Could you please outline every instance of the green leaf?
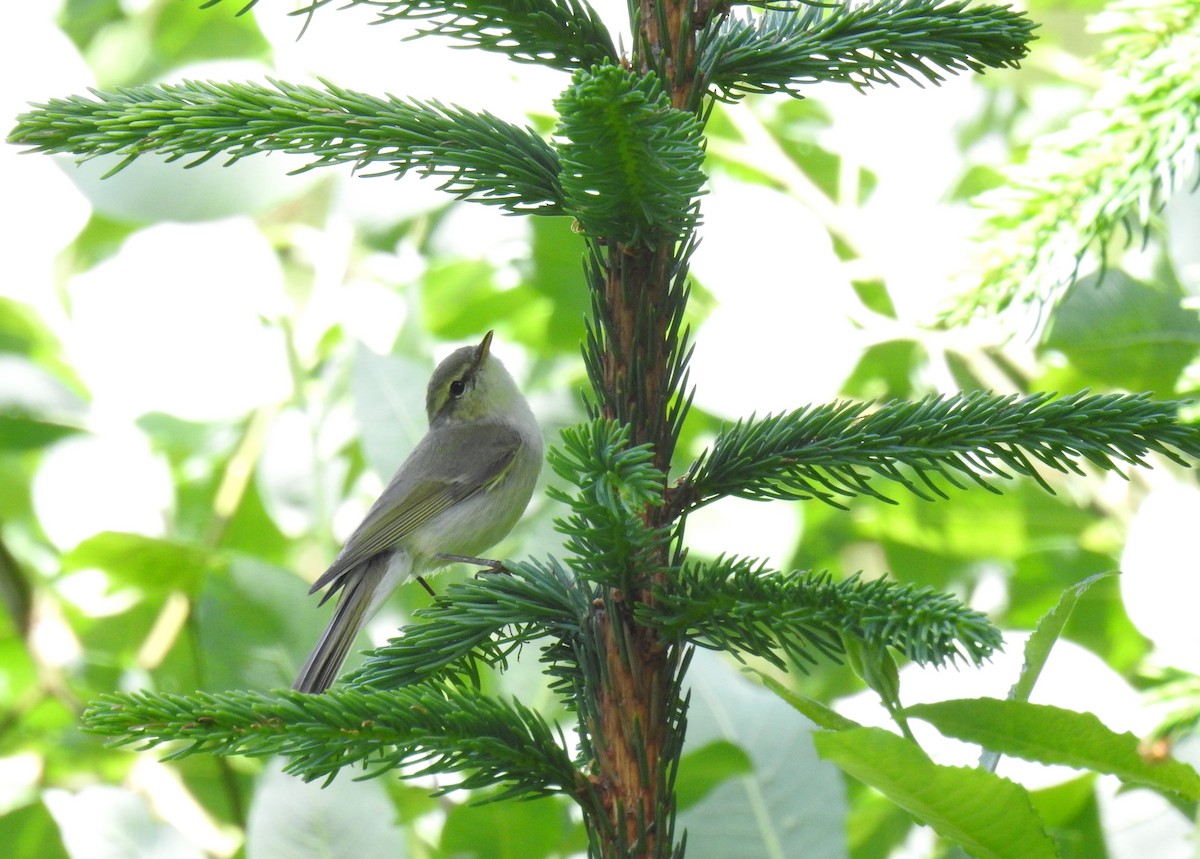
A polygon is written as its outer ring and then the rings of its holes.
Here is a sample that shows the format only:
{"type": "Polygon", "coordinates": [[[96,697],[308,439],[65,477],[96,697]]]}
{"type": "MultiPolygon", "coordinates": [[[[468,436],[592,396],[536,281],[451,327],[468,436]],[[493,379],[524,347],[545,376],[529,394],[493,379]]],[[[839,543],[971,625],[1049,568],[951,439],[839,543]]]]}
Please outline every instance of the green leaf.
{"type": "Polygon", "coordinates": [[[0,843],[5,844],[5,854],[8,859],[68,859],[57,825],[44,804],[39,801],[23,807],[5,811],[0,817],[0,843]]]}
{"type": "Polygon", "coordinates": [[[102,35],[108,25],[123,20],[126,14],[122,7],[121,0],[66,0],[58,17],[59,26],[81,52],[85,52],[91,42],[102,35]]]}
{"type": "Polygon", "coordinates": [[[1151,391],[1168,397],[1174,390],[1179,375],[1200,349],[1200,319],[1195,311],[1182,308],[1178,291],[1137,281],[1121,271],[1109,269],[1106,273],[1082,278],[1071,285],[1053,314],[1048,335],[1041,348],[1060,351],[1091,383],[1133,391],[1151,391]]]}
{"type": "Polygon", "coordinates": [[[485,260],[473,259],[433,261],[422,279],[422,299],[425,327],[434,336],[449,340],[474,338],[498,323],[531,316],[541,320],[551,313],[550,303],[525,283],[503,289],[497,284],[495,267],[485,260]]]}
{"type": "Polygon", "coordinates": [[[867,642],[852,636],[843,636],[848,663],[855,674],[863,680],[869,688],[878,695],[884,707],[903,730],[908,730],[901,711],[899,670],[892,652],[884,645],[873,642],[867,642]]]}
{"type": "Polygon", "coordinates": [[[585,286],[582,275],[583,243],[582,238],[571,232],[571,224],[567,219],[539,218],[531,221],[531,255],[524,282],[549,302],[538,302],[539,310],[546,314],[535,335],[522,341],[540,355],[552,350],[577,356],[584,334],[584,321],[591,309],[589,290],[585,286]]]}
{"type": "MultiPolygon", "coordinates": [[[[857,521],[850,535],[836,539],[876,540],[883,548],[889,569],[903,570],[906,581],[942,589],[955,588],[978,574],[980,557],[1019,567],[1020,561],[1036,548],[1075,544],[1086,529],[1095,527],[1096,513],[1079,507],[1069,499],[1048,494],[1033,481],[1021,481],[1002,496],[989,493],[963,493],[951,503],[886,505],[871,500],[856,505],[857,521]]],[[[1009,627],[1032,628],[1042,614],[1059,600],[1062,590],[1096,570],[1112,565],[1112,559],[1095,556],[1096,562],[1065,581],[1055,580],[1051,586],[1039,580],[1022,579],[1011,584],[1013,608],[1025,622],[1014,623],[1012,614],[999,616],[1009,627]]]]}
{"type": "Polygon", "coordinates": [[[965,170],[949,194],[947,199],[955,201],[967,201],[978,195],[1002,185],[1005,180],[1003,175],[996,167],[989,165],[972,165],[965,170]]]}
{"type": "Polygon", "coordinates": [[[62,380],[71,376],[71,371],[59,372],[56,343],[43,340],[36,329],[22,324],[19,312],[4,319],[5,310],[15,310],[19,305],[7,308],[0,304],[0,450],[29,450],[43,448],[66,436],[80,431],[84,424],[85,404],[81,397],[62,380]],[[5,354],[10,351],[23,354],[5,354]]]}
{"type": "Polygon", "coordinates": [[[80,675],[90,689],[107,690],[144,677],[145,662],[151,645],[155,656],[187,636],[179,636],[180,621],[186,616],[187,602],[181,599],[170,600],[165,596],[153,594],[142,597],[120,613],[106,613],[94,618],[76,617],[72,625],[85,655],[80,675]]]}
{"type": "Polygon", "coordinates": [[[852,372],[843,384],[842,391],[845,395],[861,399],[905,399],[912,396],[920,368],[928,361],[928,354],[923,346],[915,340],[902,339],[873,344],[865,350],[852,372]]]}
{"type": "Polygon", "coordinates": [[[890,859],[905,840],[914,825],[913,818],[903,809],[880,794],[863,788],[854,798],[846,824],[849,837],[850,859],[890,859]]]}
{"type": "Polygon", "coordinates": [[[1104,726],[1096,716],[1028,702],[984,698],[956,700],[907,707],[908,715],[930,722],[945,735],[1023,759],[1046,764],[1059,764],[1114,775],[1128,783],[1150,787],[1161,792],[1172,793],[1191,801],[1200,800],[1200,775],[1191,767],[1177,761],[1148,762],[1139,752],[1139,739],[1130,733],[1117,733],[1104,726]]]}
{"type": "Polygon", "coordinates": [[[1034,806],[1045,821],[1048,829],[1060,846],[1061,859],[1109,859],[1101,815],[1096,793],[1096,775],[1090,774],[1036,791],[1032,795],[1034,806]]]}
{"type": "Polygon", "coordinates": [[[724,658],[705,652],[696,652],[686,680],[691,686],[686,753],[715,741],[729,742],[743,750],[753,764],[753,773],[731,777],[717,785],[702,799],[679,814],[678,828],[688,831],[688,856],[746,859],[779,859],[783,857],[846,856],[845,818],[847,803],[843,781],[836,768],[819,760],[812,747],[812,726],[776,697],[733,669],[724,658]]]}
{"type": "Polygon", "coordinates": [[[361,441],[367,462],[383,482],[387,481],[426,431],[428,422],[425,412],[425,397],[427,381],[433,369],[428,364],[400,355],[380,355],[360,344],[355,350],[351,375],[351,390],[362,435],[361,441]]]}
{"type": "Polygon", "coordinates": [[[838,731],[861,727],[858,723],[840,714],[821,702],[787,688],[774,678],[762,672],[755,671],[762,683],[794,708],[805,717],[821,728],[838,731]]]}
{"type": "Polygon", "coordinates": [[[199,679],[175,673],[158,677],[158,688],[174,690],[271,689],[289,685],[309,648],[314,644],[328,617],[328,606],[319,610],[317,598],[307,596],[307,584],[292,573],[269,565],[254,558],[235,558],[226,574],[207,577],[194,607],[195,642],[201,664],[199,679]]]}
{"type": "Polygon", "coordinates": [[[741,747],[726,740],[715,740],[686,753],[680,759],[679,770],[675,783],[677,807],[681,810],[688,808],[700,801],[724,781],[735,776],[752,774],[753,770],[752,761],[741,747]]]}
{"type": "Polygon", "coordinates": [[[359,859],[366,856],[385,856],[389,859],[403,859],[408,855],[405,830],[395,821],[395,810],[383,784],[379,780],[359,781],[340,779],[322,787],[282,773],[276,764],[264,770],[257,782],[246,826],[246,859],[359,859]]]}
{"type": "Polygon", "coordinates": [[[576,218],[587,236],[627,244],[646,244],[679,238],[697,223],[696,201],[705,178],[702,126],[693,114],[675,108],[657,78],[612,65],[600,65],[575,73],[570,88],[554,102],[560,116],[558,153],[562,166],[561,179],[566,213],[576,218]]]}
{"type": "Polygon", "coordinates": [[[206,9],[191,3],[167,3],[154,10],[151,37],[155,55],[152,68],[142,70],[141,79],[161,77],[165,71],[185,65],[226,58],[246,58],[265,59],[270,56],[271,46],[260,30],[254,15],[241,15],[237,4],[228,4],[216,9],[206,9]]]}
{"type": "MultiPolygon", "coordinates": [[[[14,599],[6,595],[4,605],[5,611],[0,614],[0,711],[17,712],[23,696],[28,695],[32,696],[39,683],[39,667],[30,654],[27,636],[31,618],[31,611],[27,605],[23,607],[14,599]]],[[[28,581],[11,581],[6,579],[1,582],[6,592],[16,588],[30,589],[28,581]]],[[[24,600],[30,599],[27,593],[24,600]]]]}
{"type": "Polygon", "coordinates": [[[869,310],[883,317],[890,319],[897,319],[898,315],[891,295],[887,287],[886,282],[880,279],[863,279],[851,281],[851,285],[860,302],[869,310]]]}
{"type": "Polygon", "coordinates": [[[448,812],[439,845],[439,855],[445,857],[472,857],[476,859],[537,859],[552,855],[559,856],[571,828],[566,806],[558,799],[547,798],[523,802],[488,803],[480,805],[456,805],[448,812]]]}
{"type": "MultiPolygon", "coordinates": [[[[1033,544],[1028,551],[1016,557],[1010,577],[1010,604],[1001,621],[1007,628],[1034,629],[1071,589],[1100,570],[1114,570],[1119,563],[1115,548],[1102,552],[1090,551],[1079,545],[1078,535],[1092,523],[1085,523],[1083,528],[1067,531],[1033,544]]],[[[1103,573],[1104,578],[1089,583],[1086,594],[1081,593],[1070,613],[1071,621],[1062,634],[1103,658],[1113,670],[1123,674],[1133,672],[1151,649],[1151,642],[1129,620],[1118,575],[1103,573]]],[[[1098,511],[1088,511],[1099,521],[1103,521],[1098,511]]]]}
{"type": "Polygon", "coordinates": [[[45,802],[59,826],[64,844],[72,857],[93,857],[117,856],[145,859],[152,857],[167,859],[205,859],[206,854],[193,844],[178,830],[153,813],[146,797],[126,789],[93,784],[74,793],[60,788],[46,791],[45,802]]]}
{"type": "Polygon", "coordinates": [[[251,480],[246,487],[232,516],[221,531],[219,547],[226,550],[246,552],[271,563],[283,563],[294,544],[279,528],[267,510],[259,488],[259,481],[251,480]]]}
{"type": "Polygon", "coordinates": [[[11,451],[30,450],[44,448],[67,436],[81,431],[78,427],[17,414],[0,414],[0,450],[11,451]]]}
{"type": "Polygon", "coordinates": [[[1091,586],[1102,579],[1116,574],[1114,572],[1102,572],[1088,578],[1063,592],[1058,604],[1042,617],[1035,630],[1026,642],[1021,673],[1009,693],[1008,698],[1015,701],[1028,701],[1038,678],[1053,648],[1079,600],[1091,586]]]}
{"type": "Polygon", "coordinates": [[[31,356],[41,353],[58,351],[59,346],[57,340],[33,308],[26,304],[0,295],[0,353],[14,353],[31,356]]]}
{"type": "Polygon", "coordinates": [[[859,728],[813,735],[819,754],[855,778],[876,789],[943,836],[958,843],[977,859],[1057,859],[1057,850],[1032,806],[1029,794],[1018,784],[980,770],[934,764],[916,744],[878,728],[859,728]]]}
{"type": "Polygon", "coordinates": [[[196,545],[122,532],[103,532],[83,541],[63,558],[63,568],[69,571],[92,568],[104,570],[115,583],[140,589],[145,592],[158,594],[170,591],[182,591],[188,594],[196,594],[207,574],[219,572],[225,566],[221,555],[196,545]]]}

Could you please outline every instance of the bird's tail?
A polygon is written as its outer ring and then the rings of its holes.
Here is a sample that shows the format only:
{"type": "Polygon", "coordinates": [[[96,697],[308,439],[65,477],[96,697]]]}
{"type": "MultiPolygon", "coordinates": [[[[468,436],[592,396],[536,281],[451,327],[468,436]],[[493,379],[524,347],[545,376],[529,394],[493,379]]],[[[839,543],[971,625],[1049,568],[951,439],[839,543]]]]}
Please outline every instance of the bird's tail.
{"type": "Polygon", "coordinates": [[[292,687],[296,691],[314,694],[323,692],[333,684],[359,631],[371,617],[381,601],[379,592],[388,568],[387,559],[375,557],[369,560],[357,569],[347,574],[347,581],[331,619],[300,671],[292,687]]]}

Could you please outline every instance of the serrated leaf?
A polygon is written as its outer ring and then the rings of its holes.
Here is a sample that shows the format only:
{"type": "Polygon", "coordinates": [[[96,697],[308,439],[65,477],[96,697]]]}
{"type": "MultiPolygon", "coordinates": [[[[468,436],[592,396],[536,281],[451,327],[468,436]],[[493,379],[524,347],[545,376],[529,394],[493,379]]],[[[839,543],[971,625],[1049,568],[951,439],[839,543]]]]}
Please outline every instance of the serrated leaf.
{"type": "Polygon", "coordinates": [[[1139,753],[1139,739],[1129,732],[1117,733],[1106,727],[1094,714],[1076,712],[1052,706],[987,698],[954,700],[913,706],[906,709],[907,715],[928,721],[946,736],[981,745],[1004,754],[1045,764],[1057,764],[1114,775],[1126,782],[1176,794],[1191,801],[1200,800],[1200,776],[1192,767],[1173,760],[1149,762],[1139,753]]]}
{"type": "Polygon", "coordinates": [[[842,715],[818,701],[789,689],[772,677],[761,672],[756,672],[764,685],[819,727],[831,730],[844,730],[861,727],[858,723],[842,715]]]}
{"type": "Polygon", "coordinates": [[[1047,828],[1059,843],[1063,859],[1109,859],[1096,789],[1097,775],[1089,774],[1072,780],[1033,792],[1032,797],[1035,807],[1046,822],[1047,828]]]}
{"type": "Polygon", "coordinates": [[[859,728],[850,730],[814,734],[814,740],[819,754],[865,784],[875,788],[941,835],[956,842],[978,859],[1056,859],[1057,851],[1052,839],[1048,836],[1026,790],[1015,783],[982,770],[934,764],[916,744],[878,728],[859,728]]]}
{"type": "Polygon", "coordinates": [[[1036,629],[1026,642],[1021,673],[1009,693],[1008,699],[1018,701],[1028,701],[1038,677],[1072,613],[1077,602],[1091,586],[1101,579],[1116,574],[1111,571],[1096,574],[1064,591],[1057,605],[1045,614],[1039,621],[1036,629]]]}
{"type": "MultiPolygon", "coordinates": [[[[1007,696],[1009,700],[1028,701],[1038,678],[1074,609],[1077,602],[1094,583],[1114,573],[1104,572],[1089,577],[1063,592],[1057,605],[1046,613],[1039,621],[1036,629],[1026,642],[1021,673],[1007,696]]],[[[990,771],[994,771],[1001,755],[997,752],[987,748],[981,756],[980,765],[990,771]]]]}

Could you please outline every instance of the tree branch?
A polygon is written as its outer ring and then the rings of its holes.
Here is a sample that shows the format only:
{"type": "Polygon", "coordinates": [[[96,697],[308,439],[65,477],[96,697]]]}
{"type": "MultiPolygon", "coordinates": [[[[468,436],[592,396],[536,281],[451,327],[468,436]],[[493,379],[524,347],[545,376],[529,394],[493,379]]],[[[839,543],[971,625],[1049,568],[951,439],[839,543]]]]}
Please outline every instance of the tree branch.
{"type": "Polygon", "coordinates": [[[288,756],[287,771],[309,780],[334,777],[343,767],[361,764],[372,776],[395,771],[405,764],[423,767],[404,774],[410,778],[429,772],[464,773],[463,782],[443,788],[441,792],[505,784],[504,796],[529,798],[576,790],[578,777],[561,735],[533,711],[517,702],[510,703],[467,689],[429,685],[387,692],[338,688],[317,696],[288,691],[270,695],[248,692],[173,694],[140,693],[104,695],[83,714],[87,730],[116,738],[119,744],[141,743],[142,749],[177,740],[187,743],[167,756],[168,761],[201,752],[219,755],[288,756]]]}
{"type": "Polygon", "coordinates": [[[1020,165],[1012,167],[996,189],[979,197],[980,206],[990,213],[977,239],[982,267],[979,289],[965,299],[954,317],[982,310],[997,312],[1012,303],[1045,300],[1078,276],[1084,256],[1093,248],[1102,267],[1107,243],[1123,223],[1129,236],[1146,229],[1169,196],[1195,182],[1200,159],[1200,51],[1200,4],[1187,0],[1113,3],[1100,21],[1111,36],[1093,65],[1103,73],[1102,84],[1087,107],[1060,132],[1039,136],[1020,165]]]}
{"type": "Polygon", "coordinates": [[[1177,422],[1178,403],[1154,401],[1147,395],[1077,393],[1057,400],[1047,392],[1019,397],[977,393],[930,397],[917,402],[892,402],[868,413],[869,404],[840,403],[800,409],[787,414],[740,421],[721,435],[672,491],[668,504],[673,515],[685,514],[721,497],[732,496],[757,500],[814,498],[841,508],[837,498],[866,495],[891,502],[871,481],[882,476],[925,500],[948,497],[944,485],[965,489],[966,481],[996,493],[1000,491],[984,478],[1026,475],[1053,493],[1034,463],[1062,472],[1082,473],[1079,459],[1119,473],[1119,464],[1147,465],[1143,457],[1154,452],[1186,466],[1183,456],[1200,457],[1200,430],[1177,422]]]}
{"type": "Polygon", "coordinates": [[[978,666],[1003,643],[999,632],[981,613],[968,609],[950,596],[881,579],[865,582],[856,576],[836,583],[828,573],[776,572],[748,559],[720,558],[710,563],[686,565],[670,589],[662,589],[654,606],[639,606],[638,619],[703,647],[764,659],[783,669],[789,661],[801,669],[817,662],[814,652],[836,660],[844,651],[842,639],[855,638],[872,647],[892,647],[918,664],[941,666],[962,658],[978,666]]]}
{"type": "MultiPolygon", "coordinates": [[[[339,0],[340,8],[368,6],[378,9],[378,23],[403,20],[431,21],[433,25],[408,38],[438,35],[453,38],[472,47],[503,54],[518,62],[535,63],[562,70],[584,69],[603,62],[617,62],[619,58],[610,34],[596,11],[584,0],[423,0],[339,0]]],[[[334,0],[315,0],[291,14],[311,16],[319,8],[330,4],[334,0]]]]}
{"type": "Polygon", "coordinates": [[[699,49],[698,71],[706,87],[720,99],[733,100],[747,93],[780,92],[802,98],[810,85],[826,81],[847,83],[860,90],[879,84],[895,84],[898,79],[939,84],[946,74],[1016,66],[1027,53],[1034,24],[1023,15],[1003,6],[970,6],[967,0],[881,0],[865,4],[775,6],[753,19],[733,17],[712,23],[702,34],[699,49]]]}
{"type": "Polygon", "coordinates": [[[141,155],[156,151],[171,161],[191,157],[190,167],[225,153],[229,164],[250,155],[279,151],[313,158],[300,172],[322,166],[349,164],[357,171],[383,165],[369,176],[402,175],[410,171],[443,179],[440,187],[463,199],[497,205],[511,212],[563,215],[558,159],[552,148],[531,129],[514,126],[488,113],[476,113],[434,102],[404,101],[392,96],[383,98],[345,90],[326,83],[324,90],[281,82],[272,84],[188,82],[182,84],[120,88],[114,92],[54,99],[20,116],[9,141],[46,153],[74,153],[88,158],[114,154],[124,159],[106,175],[112,175],[141,155]]]}

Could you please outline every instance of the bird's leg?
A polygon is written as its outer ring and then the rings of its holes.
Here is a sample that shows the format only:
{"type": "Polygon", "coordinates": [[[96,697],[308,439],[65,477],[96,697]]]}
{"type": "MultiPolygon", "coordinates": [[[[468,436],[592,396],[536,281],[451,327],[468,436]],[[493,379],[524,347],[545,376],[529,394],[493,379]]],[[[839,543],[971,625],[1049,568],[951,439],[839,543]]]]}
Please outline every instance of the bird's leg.
{"type": "Polygon", "coordinates": [[[427,592],[430,596],[436,598],[437,594],[421,575],[416,576],[416,580],[427,592]]]}
{"type": "Polygon", "coordinates": [[[470,564],[486,568],[479,571],[478,574],[501,574],[511,575],[511,571],[505,568],[502,561],[485,559],[475,557],[451,554],[439,554],[434,557],[440,560],[470,564]]]}

